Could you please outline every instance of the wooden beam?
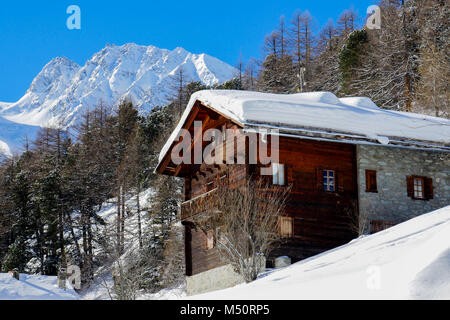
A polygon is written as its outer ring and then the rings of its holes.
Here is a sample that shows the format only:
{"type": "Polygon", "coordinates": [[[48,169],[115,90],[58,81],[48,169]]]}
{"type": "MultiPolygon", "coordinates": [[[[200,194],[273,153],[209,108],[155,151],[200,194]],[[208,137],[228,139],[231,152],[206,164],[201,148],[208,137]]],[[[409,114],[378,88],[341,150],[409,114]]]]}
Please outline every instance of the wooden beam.
{"type": "MultiPolygon", "coordinates": [[[[170,154],[174,146],[179,140],[178,141],[174,141],[170,147],[167,151],[164,157],[163,162],[161,162],[156,171],[161,174],[163,174],[164,173],[167,166],[171,160],[170,154]]],[[[200,110],[199,104],[201,104],[197,101],[193,107],[182,128],[188,128],[191,126],[200,110]]]]}

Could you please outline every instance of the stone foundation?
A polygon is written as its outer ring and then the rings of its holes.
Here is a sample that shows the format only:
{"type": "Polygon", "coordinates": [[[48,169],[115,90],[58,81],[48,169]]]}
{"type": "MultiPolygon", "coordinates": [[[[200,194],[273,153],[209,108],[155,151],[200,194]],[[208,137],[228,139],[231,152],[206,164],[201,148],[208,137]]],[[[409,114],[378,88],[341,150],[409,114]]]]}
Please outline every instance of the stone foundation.
{"type": "MultiPolygon", "coordinates": [[[[201,273],[196,275],[186,277],[186,290],[188,296],[196,295],[212,291],[220,290],[228,288],[244,283],[245,281],[242,276],[234,271],[231,265],[227,265],[219,267],[201,273]]],[[[261,272],[265,272],[265,267],[266,259],[262,257],[261,262],[261,272]]]]}
{"type": "Polygon", "coordinates": [[[187,295],[190,296],[208,292],[227,288],[235,286],[244,282],[244,279],[240,275],[233,271],[231,265],[224,266],[212,269],[193,276],[186,277],[186,285],[187,295]]]}

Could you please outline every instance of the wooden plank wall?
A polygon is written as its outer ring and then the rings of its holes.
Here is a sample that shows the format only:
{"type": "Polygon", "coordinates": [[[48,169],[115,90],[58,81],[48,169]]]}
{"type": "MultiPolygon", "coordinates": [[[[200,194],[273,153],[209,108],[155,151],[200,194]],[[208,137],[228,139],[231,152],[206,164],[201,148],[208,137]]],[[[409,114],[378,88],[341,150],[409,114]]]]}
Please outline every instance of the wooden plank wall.
{"type": "Polygon", "coordinates": [[[286,240],[273,251],[269,260],[281,255],[289,255],[295,262],[332,248],[345,244],[357,236],[355,232],[355,219],[349,216],[352,208],[357,209],[356,146],[345,144],[280,137],[280,163],[284,163],[286,167],[287,183],[293,186],[285,211],[286,215],[294,218],[294,237],[286,240]],[[324,170],[334,170],[337,174],[337,192],[327,192],[323,190],[322,181],[322,171],[324,170]]]}
{"type": "MultiPolygon", "coordinates": [[[[280,137],[279,154],[281,163],[285,165],[287,183],[292,186],[291,194],[286,207],[285,214],[294,220],[294,234],[292,238],[286,239],[277,245],[268,259],[269,263],[276,257],[282,255],[289,255],[295,262],[346,243],[357,236],[354,227],[354,220],[349,215],[352,207],[357,210],[356,147],[348,144],[280,137]],[[337,192],[327,192],[323,190],[322,181],[322,173],[323,169],[334,170],[337,174],[337,192]]],[[[209,183],[226,173],[229,186],[234,187],[244,182],[252,174],[258,174],[260,168],[256,165],[243,165],[227,166],[219,171],[203,171],[200,180],[197,174],[201,167],[193,165],[182,170],[183,174],[186,178],[185,193],[186,201],[210,190],[209,183]]],[[[206,250],[206,235],[203,230],[195,229],[190,223],[186,221],[186,251],[187,275],[193,275],[223,265],[218,255],[217,249],[206,250]]],[[[209,121],[208,126],[220,128],[224,125],[228,128],[237,128],[235,125],[220,118],[209,121]]]]}

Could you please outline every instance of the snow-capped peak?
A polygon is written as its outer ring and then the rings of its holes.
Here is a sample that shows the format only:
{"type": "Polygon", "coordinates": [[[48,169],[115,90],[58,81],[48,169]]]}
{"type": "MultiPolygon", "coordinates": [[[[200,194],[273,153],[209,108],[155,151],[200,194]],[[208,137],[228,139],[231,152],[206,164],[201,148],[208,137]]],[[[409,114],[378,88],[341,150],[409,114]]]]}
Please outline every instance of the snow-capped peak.
{"type": "Polygon", "coordinates": [[[80,67],[78,64],[64,57],[58,57],[51,60],[42,70],[36,77],[33,81],[27,92],[34,92],[38,93],[45,92],[59,84],[58,82],[62,81],[67,85],[71,78],[80,67]]]}
{"type": "Polygon", "coordinates": [[[236,73],[236,69],[217,59],[205,54],[193,54],[178,46],[173,50],[161,49],[154,46],[144,46],[130,43],[121,46],[109,45],[95,54],[82,66],[64,57],[52,59],[42,70],[33,81],[28,91],[18,102],[6,105],[0,108],[0,116],[12,121],[24,124],[43,126],[53,126],[63,124],[69,126],[76,123],[83,111],[96,105],[101,101],[106,105],[114,106],[125,99],[132,101],[141,112],[147,112],[154,106],[167,104],[175,79],[176,73],[182,68],[186,81],[200,81],[207,85],[212,85],[230,80],[236,73]]]}

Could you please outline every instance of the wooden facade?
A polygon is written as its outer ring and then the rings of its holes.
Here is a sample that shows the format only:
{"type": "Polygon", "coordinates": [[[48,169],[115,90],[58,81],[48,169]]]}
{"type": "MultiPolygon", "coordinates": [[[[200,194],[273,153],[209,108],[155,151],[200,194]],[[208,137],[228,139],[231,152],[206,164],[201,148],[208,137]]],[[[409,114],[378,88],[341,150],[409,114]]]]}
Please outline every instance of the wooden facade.
{"type": "MultiPolygon", "coordinates": [[[[283,255],[289,256],[294,262],[344,244],[356,237],[355,223],[357,223],[357,186],[356,147],[350,144],[311,140],[280,136],[279,143],[279,163],[283,165],[284,184],[292,186],[285,210],[285,215],[280,232],[285,238],[267,258],[269,265],[273,258],[283,255]],[[324,173],[332,178],[324,178],[324,173]],[[333,183],[329,189],[327,183],[333,183]]],[[[222,265],[217,250],[212,243],[211,235],[195,226],[191,219],[194,215],[214,209],[214,198],[217,197],[216,187],[221,183],[233,188],[245,182],[249,177],[259,173],[259,165],[244,164],[236,165],[173,165],[168,152],[157,169],[159,173],[179,176],[185,178],[185,198],[181,208],[181,216],[185,229],[186,275],[194,275],[222,265]]],[[[202,121],[204,131],[210,128],[224,129],[239,129],[241,125],[232,121],[197,102],[183,126],[191,132],[193,142],[201,137],[194,137],[193,121],[202,121]]],[[[248,152],[248,140],[245,141],[244,150],[236,149],[234,156],[241,152],[248,152]]],[[[227,149],[227,140],[223,147],[227,149]]]]}

